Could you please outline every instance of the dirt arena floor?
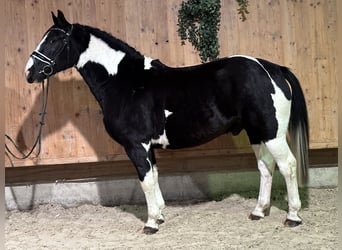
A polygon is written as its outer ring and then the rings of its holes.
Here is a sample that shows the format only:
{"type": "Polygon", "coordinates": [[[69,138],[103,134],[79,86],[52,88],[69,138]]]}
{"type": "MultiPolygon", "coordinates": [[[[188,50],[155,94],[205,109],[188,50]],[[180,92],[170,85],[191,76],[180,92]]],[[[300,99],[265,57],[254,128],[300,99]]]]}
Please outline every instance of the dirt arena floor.
{"type": "Polygon", "coordinates": [[[124,205],[116,207],[109,207],[86,205],[66,209],[58,205],[49,204],[39,206],[29,211],[7,211],[5,229],[6,249],[167,249],[299,249],[338,249],[337,210],[336,205],[337,189],[308,189],[304,195],[304,207],[299,215],[303,218],[303,225],[295,228],[284,227],[282,223],[286,215],[286,202],[283,194],[275,196],[272,192],[272,205],[270,215],[259,221],[250,221],[247,217],[256,204],[255,194],[235,194],[218,201],[212,201],[173,203],[167,203],[164,213],[166,219],[165,223],[161,225],[158,233],[154,235],[143,235],[142,230],[146,216],[146,208],[142,205],[124,205]]]}

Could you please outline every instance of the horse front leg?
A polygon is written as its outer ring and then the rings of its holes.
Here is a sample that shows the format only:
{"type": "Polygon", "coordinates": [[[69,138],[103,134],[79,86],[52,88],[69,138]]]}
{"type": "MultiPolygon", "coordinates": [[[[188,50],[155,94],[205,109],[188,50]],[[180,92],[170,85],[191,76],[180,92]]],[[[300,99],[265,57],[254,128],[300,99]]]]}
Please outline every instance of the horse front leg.
{"type": "Polygon", "coordinates": [[[141,181],[141,186],[143,191],[145,195],[147,206],[148,214],[148,218],[143,230],[144,234],[152,234],[156,233],[159,229],[159,225],[164,222],[164,217],[161,210],[165,207],[164,202],[159,186],[158,182],[155,177],[155,171],[153,166],[152,168],[146,175],[143,181],[141,181]]]}
{"type": "Polygon", "coordinates": [[[153,151],[151,148],[151,143],[141,143],[141,145],[137,145],[133,147],[126,148],[127,154],[130,158],[137,170],[141,186],[143,191],[145,195],[147,206],[148,214],[148,218],[143,230],[144,234],[152,234],[156,233],[159,229],[159,224],[164,223],[164,218],[162,214],[162,210],[165,205],[159,186],[158,179],[158,172],[155,163],[155,159],[153,151]]]}
{"type": "Polygon", "coordinates": [[[155,156],[154,151],[153,149],[150,149],[151,153],[151,158],[153,177],[154,181],[155,193],[156,202],[159,209],[159,214],[157,218],[157,224],[161,224],[164,223],[164,216],[162,213],[162,211],[165,207],[165,202],[161,191],[159,186],[158,175],[158,168],[157,168],[155,156]]]}

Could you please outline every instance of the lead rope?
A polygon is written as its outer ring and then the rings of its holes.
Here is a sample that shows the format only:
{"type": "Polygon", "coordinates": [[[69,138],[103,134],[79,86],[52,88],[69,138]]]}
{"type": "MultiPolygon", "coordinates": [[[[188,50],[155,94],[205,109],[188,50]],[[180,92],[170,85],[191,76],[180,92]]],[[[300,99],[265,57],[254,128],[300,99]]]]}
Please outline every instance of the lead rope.
{"type": "MultiPolygon", "coordinates": [[[[41,84],[42,86],[42,103],[41,112],[39,113],[40,119],[40,123],[38,131],[38,134],[34,143],[30,151],[26,154],[22,151],[19,147],[9,135],[5,134],[5,138],[9,140],[16,149],[21,155],[22,156],[18,156],[13,153],[9,148],[5,142],[5,145],[6,153],[17,159],[22,160],[26,159],[33,153],[34,149],[38,146],[36,156],[35,155],[36,159],[39,155],[41,151],[41,150],[42,129],[45,124],[45,119],[47,103],[49,86],[49,77],[47,77],[47,82],[46,87],[45,89],[45,84],[44,80],[41,84]]],[[[9,156],[10,160],[12,159],[9,156]]],[[[11,163],[13,165],[12,160],[11,163]]]]}

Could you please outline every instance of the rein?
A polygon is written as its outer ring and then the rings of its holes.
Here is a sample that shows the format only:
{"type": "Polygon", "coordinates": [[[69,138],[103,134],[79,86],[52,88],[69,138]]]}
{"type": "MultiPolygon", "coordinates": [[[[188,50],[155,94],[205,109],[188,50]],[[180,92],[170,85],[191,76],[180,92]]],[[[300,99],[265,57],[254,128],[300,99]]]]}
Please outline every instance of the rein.
{"type": "Polygon", "coordinates": [[[5,147],[6,153],[7,153],[16,159],[22,160],[26,159],[31,156],[35,148],[38,147],[37,152],[35,157],[38,157],[41,151],[41,143],[43,126],[45,125],[45,119],[47,104],[48,95],[49,83],[49,77],[47,77],[47,83],[45,88],[45,84],[44,80],[41,84],[42,88],[42,103],[41,110],[39,114],[40,118],[39,124],[38,134],[32,147],[30,151],[26,154],[25,154],[9,135],[5,134],[5,138],[8,139],[15,148],[21,155],[22,156],[18,156],[13,153],[9,148],[5,142],[5,147]]]}
{"type": "Polygon", "coordinates": [[[16,159],[22,160],[26,159],[31,156],[35,148],[38,147],[37,150],[36,157],[40,156],[41,148],[41,143],[43,126],[45,125],[45,119],[47,103],[48,96],[49,82],[49,77],[53,74],[56,58],[61,54],[66,46],[68,52],[67,55],[67,61],[69,61],[69,48],[70,50],[69,44],[70,38],[73,28],[71,25],[71,29],[67,32],[62,29],[54,28],[50,29],[50,31],[54,30],[59,31],[65,34],[65,38],[63,38],[63,45],[57,52],[54,59],[52,59],[40,52],[41,51],[35,50],[30,56],[46,64],[39,73],[45,74],[47,80],[46,89],[45,86],[45,81],[43,80],[41,84],[42,88],[42,101],[41,112],[39,113],[40,119],[39,124],[38,134],[30,151],[26,155],[9,135],[5,134],[5,138],[10,141],[15,148],[22,156],[15,155],[9,148],[5,142],[5,149],[7,153],[16,159]]]}

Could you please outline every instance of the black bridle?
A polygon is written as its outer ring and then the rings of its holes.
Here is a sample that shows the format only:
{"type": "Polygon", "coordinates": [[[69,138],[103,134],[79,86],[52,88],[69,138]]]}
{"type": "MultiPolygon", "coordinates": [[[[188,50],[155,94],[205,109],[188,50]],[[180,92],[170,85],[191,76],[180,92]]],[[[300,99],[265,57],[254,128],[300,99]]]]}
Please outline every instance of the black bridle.
{"type": "Polygon", "coordinates": [[[41,151],[41,147],[42,131],[43,125],[45,125],[45,117],[46,113],[47,103],[49,84],[49,77],[53,74],[56,58],[61,54],[65,47],[67,48],[67,61],[69,61],[70,38],[73,27],[73,25],[68,33],[62,29],[56,28],[52,28],[48,31],[55,30],[60,31],[66,35],[63,39],[63,46],[58,51],[53,59],[50,58],[37,50],[33,51],[32,55],[30,56],[46,64],[43,68],[39,73],[43,73],[47,78],[47,85],[45,90],[45,84],[44,79],[41,83],[42,89],[42,104],[41,111],[39,114],[40,118],[38,134],[34,143],[30,151],[26,155],[9,135],[5,134],[5,138],[9,140],[13,145],[17,151],[22,155],[17,157],[9,148],[5,142],[5,148],[7,153],[13,157],[17,159],[22,160],[26,159],[33,153],[34,149],[38,146],[36,157],[38,157],[41,151]]]}
{"type": "Polygon", "coordinates": [[[31,57],[40,61],[46,64],[39,72],[39,73],[43,73],[44,75],[48,77],[52,75],[54,70],[55,63],[58,56],[61,54],[65,47],[67,48],[67,61],[69,61],[70,38],[73,29],[72,25],[71,28],[68,32],[62,29],[58,28],[52,28],[48,31],[59,31],[65,34],[65,36],[63,39],[63,45],[58,51],[53,59],[45,55],[39,51],[38,50],[34,50],[31,55],[31,57]]]}

